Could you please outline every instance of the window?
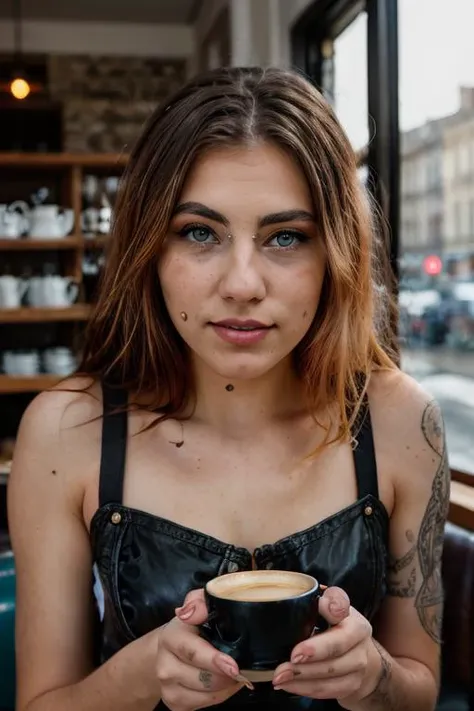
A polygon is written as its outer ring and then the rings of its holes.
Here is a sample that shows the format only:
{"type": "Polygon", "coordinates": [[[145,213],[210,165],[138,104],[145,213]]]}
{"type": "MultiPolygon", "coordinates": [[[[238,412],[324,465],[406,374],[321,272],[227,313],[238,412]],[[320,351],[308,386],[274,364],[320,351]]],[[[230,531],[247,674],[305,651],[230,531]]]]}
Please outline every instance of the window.
{"type": "Polygon", "coordinates": [[[471,40],[474,20],[474,3],[463,0],[450,0],[448,8],[444,0],[399,0],[400,118],[401,172],[401,215],[407,216],[400,232],[400,303],[411,305],[402,309],[401,356],[402,367],[420,381],[441,404],[445,419],[451,467],[474,474],[474,135],[474,45],[471,40]],[[415,160],[417,165],[416,198],[411,197],[410,175],[415,160]],[[435,254],[440,260],[425,260],[435,254]],[[408,225],[416,225],[415,232],[408,225]]]}
{"type": "Polygon", "coordinates": [[[366,147],[369,141],[368,108],[367,73],[367,15],[362,11],[334,41],[334,106],[339,119],[356,151],[360,150],[366,147]],[[354,57],[358,57],[358,61],[354,63],[354,57]]]}

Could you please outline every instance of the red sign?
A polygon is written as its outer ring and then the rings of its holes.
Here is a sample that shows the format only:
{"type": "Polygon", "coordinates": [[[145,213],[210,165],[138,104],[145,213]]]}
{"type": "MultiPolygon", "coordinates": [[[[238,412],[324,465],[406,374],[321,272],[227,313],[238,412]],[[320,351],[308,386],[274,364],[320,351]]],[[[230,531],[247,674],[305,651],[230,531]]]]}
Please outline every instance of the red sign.
{"type": "Polygon", "coordinates": [[[440,274],[442,270],[442,261],[439,256],[435,255],[431,255],[426,257],[423,261],[423,268],[426,274],[430,276],[436,276],[440,274]]]}

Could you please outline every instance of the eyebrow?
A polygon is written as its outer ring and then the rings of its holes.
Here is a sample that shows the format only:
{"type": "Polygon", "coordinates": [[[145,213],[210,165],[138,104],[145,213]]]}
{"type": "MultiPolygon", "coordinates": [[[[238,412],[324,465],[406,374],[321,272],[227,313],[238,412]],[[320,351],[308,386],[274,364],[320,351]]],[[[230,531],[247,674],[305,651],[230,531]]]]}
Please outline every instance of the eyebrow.
{"type": "MultiPolygon", "coordinates": [[[[298,221],[315,222],[315,218],[313,214],[305,210],[299,209],[293,209],[269,214],[259,219],[258,228],[260,228],[281,223],[298,221]]],[[[198,202],[186,202],[178,205],[174,211],[173,216],[186,213],[200,216],[221,224],[226,227],[229,227],[229,220],[222,214],[198,202]]]]}

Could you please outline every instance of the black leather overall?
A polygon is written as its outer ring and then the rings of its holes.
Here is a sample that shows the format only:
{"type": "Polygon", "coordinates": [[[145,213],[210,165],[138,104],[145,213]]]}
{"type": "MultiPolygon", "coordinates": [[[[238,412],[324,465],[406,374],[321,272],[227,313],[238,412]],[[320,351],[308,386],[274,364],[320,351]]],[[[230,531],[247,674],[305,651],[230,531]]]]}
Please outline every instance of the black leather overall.
{"type": "MultiPolygon", "coordinates": [[[[214,576],[252,568],[252,555],[248,551],[168,520],[121,505],[127,438],[127,414],[110,412],[126,403],[126,392],[104,388],[104,410],[99,505],[91,524],[91,537],[96,580],[102,601],[101,620],[96,651],[99,663],[103,663],[128,643],[169,621],[189,590],[203,587],[214,576]]],[[[369,410],[357,435],[358,445],[354,451],[358,498],[352,505],[305,530],[257,548],[253,553],[257,569],[284,569],[311,574],[323,583],[342,587],[349,595],[353,606],[370,620],[374,615],[385,593],[385,578],[389,517],[378,496],[377,473],[369,410]]],[[[235,711],[252,708],[323,711],[340,708],[336,701],[319,701],[290,695],[283,691],[274,691],[270,684],[258,684],[256,693],[243,689],[219,707],[235,711]]],[[[161,702],[157,708],[166,709],[161,702]]]]}

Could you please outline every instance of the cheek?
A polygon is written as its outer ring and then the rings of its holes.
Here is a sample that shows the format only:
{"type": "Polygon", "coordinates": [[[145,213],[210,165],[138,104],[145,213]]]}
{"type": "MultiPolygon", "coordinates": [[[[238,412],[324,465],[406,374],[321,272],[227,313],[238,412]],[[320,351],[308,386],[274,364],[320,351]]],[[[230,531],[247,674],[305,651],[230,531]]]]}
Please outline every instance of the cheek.
{"type": "MultiPolygon", "coordinates": [[[[309,323],[313,320],[319,303],[325,272],[325,268],[318,265],[317,269],[309,267],[305,265],[292,274],[291,284],[288,284],[287,294],[291,294],[291,298],[288,301],[289,307],[293,310],[295,317],[309,323]]],[[[282,284],[280,288],[284,288],[282,284]]]]}
{"type": "Polygon", "coordinates": [[[209,270],[196,268],[196,264],[191,264],[188,259],[171,255],[163,260],[158,269],[158,274],[164,298],[170,312],[174,310],[192,310],[199,303],[200,299],[208,289],[210,280],[209,270]]]}

